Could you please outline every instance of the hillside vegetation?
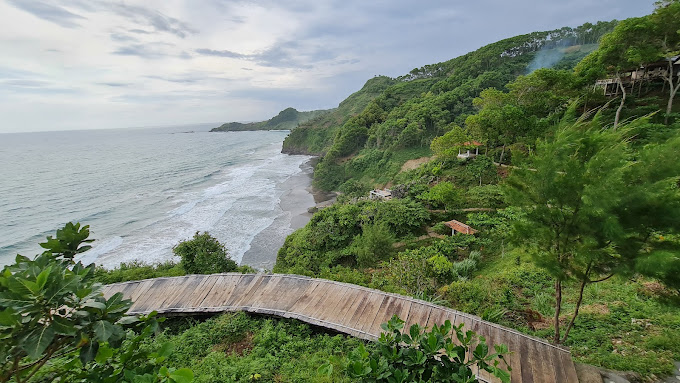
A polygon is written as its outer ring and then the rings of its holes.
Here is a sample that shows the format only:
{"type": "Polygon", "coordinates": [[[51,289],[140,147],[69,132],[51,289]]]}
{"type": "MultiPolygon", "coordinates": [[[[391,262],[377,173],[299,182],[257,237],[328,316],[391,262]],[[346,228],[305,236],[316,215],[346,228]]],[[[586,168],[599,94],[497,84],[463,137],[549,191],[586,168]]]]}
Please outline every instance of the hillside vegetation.
{"type": "Polygon", "coordinates": [[[680,157],[680,124],[675,93],[680,85],[677,73],[631,84],[631,71],[655,63],[669,69],[680,48],[680,1],[661,1],[652,15],[621,21],[534,33],[503,40],[447,62],[417,68],[401,78],[374,78],[344,102],[360,99],[367,104],[360,112],[342,114],[340,108],[323,118],[311,120],[289,135],[283,147],[321,155],[313,177],[316,188],[343,191],[336,204],[317,212],[307,225],[290,235],[279,252],[274,272],[296,273],[342,281],[431,300],[572,348],[575,360],[617,370],[633,370],[649,381],[674,371],[673,360],[680,360],[680,273],[680,157]],[[476,235],[452,234],[443,221],[459,220],[479,231],[476,235]],[[368,201],[369,190],[387,186],[393,191],[391,201],[368,201]],[[597,79],[613,79],[612,95],[595,85],[597,79]],[[458,159],[458,153],[479,148],[480,155],[458,159]],[[418,159],[419,167],[402,166],[410,159],[418,159]]]}
{"type": "Polygon", "coordinates": [[[234,122],[225,123],[219,127],[211,129],[211,132],[240,131],[271,130],[291,130],[296,128],[300,124],[323,115],[329,112],[328,110],[320,110],[301,112],[291,107],[290,107],[283,110],[277,115],[266,121],[246,123],[234,122]]]}
{"type": "MultiPolygon", "coordinates": [[[[320,189],[343,191],[335,203],[314,213],[308,224],[286,238],[273,271],[325,278],[403,294],[460,310],[569,348],[576,361],[639,375],[639,381],[654,382],[674,372],[674,362],[680,359],[680,139],[677,93],[680,77],[675,74],[631,84],[630,71],[656,63],[674,70],[673,60],[680,50],[680,0],[661,0],[652,15],[511,37],[449,61],[418,68],[399,78],[375,77],[331,111],[321,113],[290,132],[282,151],[320,155],[313,182],[320,189]],[[445,221],[458,220],[474,229],[476,233],[452,235],[445,221]],[[368,200],[369,189],[390,186],[391,200],[368,200]],[[608,79],[620,90],[609,93],[594,84],[599,79],[608,79]],[[479,155],[458,156],[468,150],[479,155]]],[[[271,320],[240,314],[167,321],[150,316],[138,318],[124,316],[131,303],[117,294],[107,300],[99,294],[100,284],[148,277],[253,270],[230,261],[227,250],[205,232],[173,248],[182,262],[158,265],[124,264],[112,271],[74,261],[77,255],[89,249],[89,228],[70,223],[41,245],[47,250],[33,260],[20,256],[0,274],[0,381],[46,381],[245,382],[345,382],[476,381],[472,367],[496,372],[507,383],[510,377],[495,364],[466,365],[492,351],[480,343],[469,359],[466,346],[454,347],[447,325],[423,333],[416,326],[401,334],[401,320],[392,317],[378,343],[369,343],[345,336],[325,334],[293,320],[271,320]]],[[[300,116],[291,107],[268,122],[277,127],[300,116]]],[[[502,359],[507,350],[500,346],[488,359],[502,359]]],[[[465,345],[460,328],[455,337],[465,345]]]]}

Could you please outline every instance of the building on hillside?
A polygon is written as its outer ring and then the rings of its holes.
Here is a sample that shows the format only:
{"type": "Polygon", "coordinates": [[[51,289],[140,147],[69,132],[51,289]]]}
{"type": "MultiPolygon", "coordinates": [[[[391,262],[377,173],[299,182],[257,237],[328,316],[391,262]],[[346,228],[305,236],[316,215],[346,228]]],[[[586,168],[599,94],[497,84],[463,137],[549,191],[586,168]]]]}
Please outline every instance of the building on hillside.
{"type": "Polygon", "coordinates": [[[392,198],[392,191],[389,189],[385,189],[381,190],[379,189],[375,189],[370,192],[369,197],[372,200],[391,200],[392,198]]]}
{"type": "Polygon", "coordinates": [[[479,147],[483,145],[483,144],[477,141],[473,141],[471,142],[466,142],[462,144],[462,147],[467,148],[467,150],[464,154],[461,149],[462,148],[459,148],[459,152],[457,156],[460,159],[465,159],[474,157],[478,155],[479,153],[479,147]],[[471,148],[474,147],[474,152],[471,152],[470,148],[471,148]]]}
{"type": "MultiPolygon", "coordinates": [[[[664,77],[669,77],[669,61],[664,60],[644,65],[638,68],[633,68],[620,72],[621,85],[627,90],[634,91],[638,86],[638,92],[640,92],[643,84],[649,85],[650,83],[663,81],[664,77]]],[[[618,96],[621,92],[617,77],[598,80],[594,86],[594,89],[601,89],[605,96],[618,96]]],[[[669,59],[672,64],[674,81],[679,76],[680,68],[680,54],[669,59]]]]}
{"type": "Polygon", "coordinates": [[[469,235],[477,233],[478,231],[463,223],[459,221],[455,220],[450,220],[452,221],[444,222],[445,223],[443,224],[452,229],[452,236],[456,234],[457,233],[467,234],[469,235]]]}

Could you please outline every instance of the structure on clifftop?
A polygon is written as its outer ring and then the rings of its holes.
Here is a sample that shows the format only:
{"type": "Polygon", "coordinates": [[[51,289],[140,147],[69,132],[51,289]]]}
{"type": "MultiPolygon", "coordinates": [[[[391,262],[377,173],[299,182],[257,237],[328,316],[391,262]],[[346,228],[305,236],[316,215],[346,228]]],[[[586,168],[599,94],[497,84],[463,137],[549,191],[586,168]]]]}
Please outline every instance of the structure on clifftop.
{"type": "Polygon", "coordinates": [[[463,223],[459,221],[455,220],[451,220],[451,221],[446,222],[443,224],[452,229],[452,235],[455,235],[458,231],[458,233],[467,234],[469,235],[477,233],[478,231],[463,223]]]}

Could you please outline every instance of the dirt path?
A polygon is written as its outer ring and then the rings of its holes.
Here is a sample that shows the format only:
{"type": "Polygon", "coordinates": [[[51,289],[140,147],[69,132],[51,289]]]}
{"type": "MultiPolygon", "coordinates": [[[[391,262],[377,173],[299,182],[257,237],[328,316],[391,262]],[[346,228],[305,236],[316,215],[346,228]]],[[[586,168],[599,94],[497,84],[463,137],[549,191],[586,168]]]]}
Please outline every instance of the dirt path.
{"type": "Polygon", "coordinates": [[[404,172],[410,170],[416,169],[417,168],[423,164],[428,162],[430,161],[432,157],[422,157],[420,158],[406,161],[402,166],[400,172],[404,172]]]}

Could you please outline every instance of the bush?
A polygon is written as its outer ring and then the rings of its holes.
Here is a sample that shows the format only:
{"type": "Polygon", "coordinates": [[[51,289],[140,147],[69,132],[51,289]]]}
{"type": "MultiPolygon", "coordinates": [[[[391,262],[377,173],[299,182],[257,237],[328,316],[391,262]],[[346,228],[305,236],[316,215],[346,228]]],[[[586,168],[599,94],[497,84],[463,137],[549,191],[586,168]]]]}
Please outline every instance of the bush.
{"type": "Polygon", "coordinates": [[[450,235],[452,230],[442,222],[438,223],[432,227],[432,230],[436,233],[442,235],[450,235]]]}
{"type": "Polygon", "coordinates": [[[370,267],[375,265],[377,261],[389,259],[394,250],[393,247],[395,240],[394,236],[385,224],[372,224],[363,226],[363,231],[361,235],[355,238],[350,249],[356,255],[357,264],[362,267],[370,267]]]}
{"type": "Polygon", "coordinates": [[[173,349],[163,344],[157,352],[139,349],[141,342],[152,335],[161,320],[154,319],[156,312],[138,318],[125,315],[133,303],[119,292],[106,299],[94,278],[95,264],[85,265],[74,261],[75,256],[90,249],[89,227],[68,222],[63,229],[57,230],[56,238],[49,236],[46,242],[40,244],[46,251],[32,259],[17,254],[16,263],[4,267],[0,275],[0,382],[24,382],[33,380],[52,381],[58,377],[68,382],[108,382],[131,381],[183,383],[193,381],[191,370],[170,368],[160,365],[173,349]]]}
{"type": "Polygon", "coordinates": [[[494,345],[495,353],[490,353],[484,338],[478,336],[472,331],[462,331],[463,324],[454,327],[448,319],[441,327],[435,324],[430,332],[426,331],[417,324],[412,325],[407,333],[403,330],[405,322],[395,315],[390,321],[381,325],[384,330],[378,341],[378,346],[369,351],[362,345],[350,355],[350,362],[347,367],[348,374],[354,378],[358,378],[364,382],[478,382],[472,370],[473,365],[492,374],[504,383],[510,383],[510,373],[501,368],[501,362],[510,370],[509,366],[505,359],[508,349],[506,345],[494,345]]]}
{"type": "Polygon", "coordinates": [[[182,242],[173,248],[173,253],[181,258],[180,264],[185,271],[190,274],[210,274],[236,271],[238,267],[237,263],[230,259],[226,248],[213,237],[206,232],[201,235],[198,231],[192,239],[182,242]]]}
{"type": "Polygon", "coordinates": [[[170,261],[154,264],[146,264],[140,261],[123,262],[114,269],[107,269],[99,266],[95,271],[95,278],[97,282],[104,284],[108,284],[129,281],[163,277],[171,277],[185,275],[186,273],[180,264],[170,261]]]}

